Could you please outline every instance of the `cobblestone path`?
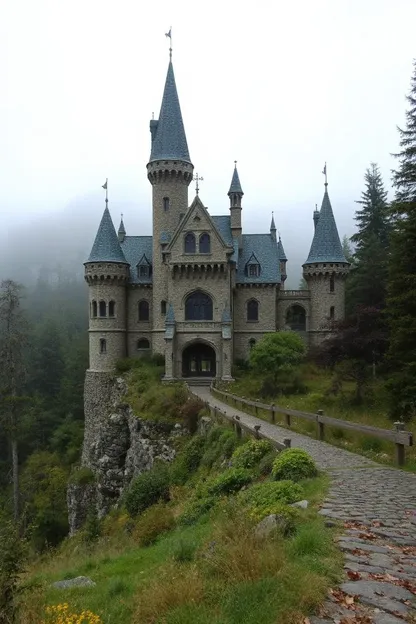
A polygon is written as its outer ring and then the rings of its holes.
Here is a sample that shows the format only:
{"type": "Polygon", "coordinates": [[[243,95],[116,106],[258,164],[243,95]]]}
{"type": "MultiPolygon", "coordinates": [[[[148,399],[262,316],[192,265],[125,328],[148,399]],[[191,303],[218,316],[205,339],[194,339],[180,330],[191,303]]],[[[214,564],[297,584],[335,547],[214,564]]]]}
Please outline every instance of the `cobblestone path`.
{"type": "Polygon", "coordinates": [[[345,529],[343,535],[338,538],[339,546],[345,554],[345,582],[337,589],[332,592],[323,606],[321,614],[310,618],[310,624],[402,624],[406,622],[416,622],[416,474],[383,466],[364,457],[272,424],[245,413],[222,402],[211,394],[208,387],[193,387],[192,391],[204,401],[224,412],[229,416],[239,416],[243,423],[250,426],[261,425],[261,430],[268,438],[282,442],[284,438],[290,438],[292,447],[302,448],[312,456],[320,469],[328,472],[331,478],[330,490],[319,513],[326,517],[326,524],[329,530],[336,525],[334,521],[343,522],[345,529]]]}

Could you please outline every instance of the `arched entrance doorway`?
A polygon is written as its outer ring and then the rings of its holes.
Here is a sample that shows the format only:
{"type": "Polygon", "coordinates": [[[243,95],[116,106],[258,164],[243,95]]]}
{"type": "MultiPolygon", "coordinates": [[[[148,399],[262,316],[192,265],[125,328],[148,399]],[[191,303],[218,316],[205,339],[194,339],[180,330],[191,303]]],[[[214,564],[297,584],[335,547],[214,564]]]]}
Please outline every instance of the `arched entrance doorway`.
{"type": "Polygon", "coordinates": [[[298,304],[294,304],[287,310],[286,315],[286,323],[290,328],[291,330],[298,331],[306,332],[306,312],[304,308],[298,304]]]}
{"type": "Polygon", "coordinates": [[[182,373],[183,377],[195,377],[199,376],[206,377],[214,377],[216,373],[216,357],[215,350],[210,346],[204,343],[199,343],[197,342],[190,345],[183,350],[182,359],[182,373]]]}

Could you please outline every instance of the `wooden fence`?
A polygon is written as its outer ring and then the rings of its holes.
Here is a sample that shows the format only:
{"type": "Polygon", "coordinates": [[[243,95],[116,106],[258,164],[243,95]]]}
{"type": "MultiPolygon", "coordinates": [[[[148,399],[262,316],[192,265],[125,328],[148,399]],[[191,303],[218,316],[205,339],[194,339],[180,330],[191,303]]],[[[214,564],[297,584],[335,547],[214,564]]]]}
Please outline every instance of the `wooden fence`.
{"type": "Polygon", "coordinates": [[[249,400],[218,389],[212,384],[211,391],[213,395],[224,399],[244,411],[243,406],[254,408],[255,415],[258,416],[258,410],[260,409],[268,412],[270,416],[270,422],[274,424],[276,421],[276,414],[281,414],[285,416],[285,423],[287,427],[291,427],[291,418],[294,417],[304,419],[316,423],[317,433],[318,440],[325,440],[325,425],[356,432],[389,441],[395,443],[396,447],[396,461],[399,466],[405,465],[405,447],[413,446],[413,433],[404,430],[404,423],[398,422],[394,423],[394,429],[388,430],[334,418],[324,415],[323,410],[319,410],[316,414],[284,408],[274,404],[266,404],[256,401],[249,400]]]}

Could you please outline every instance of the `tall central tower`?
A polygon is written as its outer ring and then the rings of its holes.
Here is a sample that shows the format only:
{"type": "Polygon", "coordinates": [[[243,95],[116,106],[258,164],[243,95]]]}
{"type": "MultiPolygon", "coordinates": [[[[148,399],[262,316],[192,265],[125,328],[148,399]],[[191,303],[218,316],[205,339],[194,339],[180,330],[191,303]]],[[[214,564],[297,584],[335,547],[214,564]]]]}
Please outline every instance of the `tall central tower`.
{"type": "Polygon", "coordinates": [[[153,351],[163,353],[164,349],[165,314],[167,293],[168,285],[167,274],[168,268],[163,259],[163,250],[169,242],[181,219],[188,209],[188,187],[193,177],[193,167],[189,153],[176,85],[172,61],[170,60],[168,68],[160,112],[159,119],[150,121],[151,143],[150,161],[147,165],[148,179],[152,185],[153,225],[153,256],[152,260],[153,272],[152,318],[153,324],[153,351]]]}

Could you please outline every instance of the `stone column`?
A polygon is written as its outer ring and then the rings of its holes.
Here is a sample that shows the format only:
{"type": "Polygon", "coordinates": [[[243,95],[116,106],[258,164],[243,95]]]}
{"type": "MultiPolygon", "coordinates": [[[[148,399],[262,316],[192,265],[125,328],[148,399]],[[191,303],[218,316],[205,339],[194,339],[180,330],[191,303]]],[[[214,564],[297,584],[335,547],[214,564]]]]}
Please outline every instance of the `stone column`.
{"type": "Polygon", "coordinates": [[[173,339],[169,339],[165,338],[165,371],[164,380],[174,380],[174,372],[173,349],[173,339]]]}

